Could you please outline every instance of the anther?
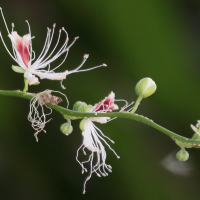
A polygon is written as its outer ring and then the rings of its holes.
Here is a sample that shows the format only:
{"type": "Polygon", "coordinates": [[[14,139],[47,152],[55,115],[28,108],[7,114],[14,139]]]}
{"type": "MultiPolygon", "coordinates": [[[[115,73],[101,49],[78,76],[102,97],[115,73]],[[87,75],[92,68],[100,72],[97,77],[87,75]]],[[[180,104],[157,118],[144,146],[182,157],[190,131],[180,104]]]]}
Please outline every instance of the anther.
{"type": "Polygon", "coordinates": [[[85,54],[84,57],[84,59],[87,59],[89,56],[89,54],[85,54]]]}
{"type": "Polygon", "coordinates": [[[101,65],[107,67],[107,64],[104,63],[101,65]]]}
{"type": "Polygon", "coordinates": [[[107,170],[111,173],[112,173],[112,170],[108,168],[107,170]]]}
{"type": "Polygon", "coordinates": [[[108,168],[112,169],[112,166],[111,165],[107,165],[108,168]]]}

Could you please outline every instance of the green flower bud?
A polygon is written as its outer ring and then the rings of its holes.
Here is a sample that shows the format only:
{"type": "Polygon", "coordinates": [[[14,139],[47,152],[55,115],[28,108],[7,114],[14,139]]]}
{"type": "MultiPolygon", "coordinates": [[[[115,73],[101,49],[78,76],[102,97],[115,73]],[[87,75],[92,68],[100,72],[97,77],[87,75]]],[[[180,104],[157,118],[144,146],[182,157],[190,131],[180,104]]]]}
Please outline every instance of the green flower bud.
{"type": "Polygon", "coordinates": [[[18,73],[24,73],[25,71],[25,70],[18,66],[16,66],[12,65],[13,72],[14,71],[18,73]]]}
{"type": "Polygon", "coordinates": [[[74,111],[81,112],[85,112],[87,105],[85,102],[78,101],[74,104],[73,109],[74,111]]]}
{"type": "Polygon", "coordinates": [[[91,105],[87,105],[85,112],[90,112],[92,110],[93,106],[91,105]]]}
{"type": "Polygon", "coordinates": [[[189,154],[185,149],[181,149],[176,155],[176,158],[181,161],[187,161],[189,158],[189,154]]]}
{"type": "Polygon", "coordinates": [[[142,96],[144,98],[151,96],[156,90],[157,87],[154,81],[150,78],[144,78],[140,80],[137,84],[135,90],[136,90],[136,94],[139,96],[142,96]]]}
{"type": "Polygon", "coordinates": [[[82,119],[79,125],[80,130],[81,128],[81,131],[84,131],[84,127],[85,121],[87,119],[83,119],[83,121],[82,119]]]}
{"type": "MultiPolygon", "coordinates": [[[[200,141],[200,137],[199,134],[195,133],[191,139],[193,139],[199,141],[200,141]]],[[[200,146],[196,145],[198,146],[194,146],[194,148],[200,148],[200,146]]]]}
{"type": "Polygon", "coordinates": [[[66,135],[68,136],[68,135],[72,133],[73,129],[72,125],[71,127],[71,122],[69,119],[68,122],[61,125],[60,128],[61,132],[66,135]]]}
{"type": "Polygon", "coordinates": [[[200,141],[200,137],[199,134],[195,133],[191,139],[193,139],[199,141],[200,141]]]}

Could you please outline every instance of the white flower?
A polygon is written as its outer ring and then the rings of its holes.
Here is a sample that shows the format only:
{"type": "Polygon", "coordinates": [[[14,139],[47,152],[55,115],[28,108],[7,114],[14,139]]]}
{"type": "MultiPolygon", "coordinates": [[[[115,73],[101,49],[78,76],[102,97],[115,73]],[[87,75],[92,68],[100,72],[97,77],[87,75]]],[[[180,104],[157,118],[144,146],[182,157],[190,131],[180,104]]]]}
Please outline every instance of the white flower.
{"type": "MultiPolygon", "coordinates": [[[[68,34],[63,27],[59,32],[57,43],[51,52],[49,52],[53,38],[55,26],[55,23],[52,30],[47,27],[47,34],[45,42],[43,49],[41,53],[35,61],[35,53],[32,49],[32,39],[35,38],[31,36],[31,32],[30,27],[28,21],[26,21],[28,25],[29,29],[29,33],[21,37],[18,34],[14,29],[14,25],[12,22],[12,29],[11,34],[8,28],[1,8],[0,7],[1,12],[8,34],[8,35],[12,42],[13,54],[9,51],[5,43],[0,32],[0,36],[5,47],[8,53],[23,70],[24,76],[28,81],[29,85],[38,84],[38,79],[35,75],[41,78],[41,79],[60,80],[66,79],[66,76],[72,73],[81,72],[91,70],[103,66],[107,66],[104,64],[89,69],[83,70],[79,70],[83,65],[89,56],[88,54],[85,55],[83,60],[81,64],[76,69],[69,71],[67,70],[63,72],[59,73],[55,73],[54,70],[58,68],[63,64],[67,57],[70,48],[78,38],[77,36],[72,43],[68,46],[69,37],[68,39],[68,34]],[[53,69],[50,69],[50,64],[63,54],[65,54],[65,56],[61,63],[53,69]],[[67,35],[65,41],[59,50],[55,53],[60,40],[61,32],[63,32],[67,35]],[[45,71],[46,66],[49,68],[45,71]]],[[[61,85],[64,89],[64,87],[61,81],[61,85]]]]}
{"type": "MultiPolygon", "coordinates": [[[[93,121],[101,123],[107,123],[107,120],[111,119],[108,117],[92,117],[94,118],[89,118],[85,120],[84,126],[84,130],[82,133],[83,138],[83,142],[82,144],[77,151],[77,155],[76,160],[78,161],[82,168],[82,173],[87,172],[87,170],[84,166],[84,163],[86,163],[90,162],[90,173],[88,177],[86,179],[84,183],[84,188],[83,193],[85,193],[86,184],[87,182],[91,177],[94,172],[100,177],[102,176],[106,176],[109,174],[106,172],[112,172],[112,168],[110,165],[106,164],[106,159],[107,155],[104,147],[102,143],[102,142],[108,146],[114,153],[117,157],[118,159],[119,157],[116,153],[107,142],[105,138],[109,140],[113,143],[115,142],[108,137],[103,134],[101,130],[94,125],[93,121]],[[88,160],[81,163],[78,159],[79,151],[81,148],[86,156],[85,148],[87,148],[91,153],[88,160]],[[97,160],[95,164],[93,159],[96,154],[97,160]]],[[[118,109],[118,105],[114,104],[114,100],[115,94],[111,91],[110,95],[103,100],[92,108],[90,112],[99,113],[103,113],[110,112],[113,110],[118,109]]]]}

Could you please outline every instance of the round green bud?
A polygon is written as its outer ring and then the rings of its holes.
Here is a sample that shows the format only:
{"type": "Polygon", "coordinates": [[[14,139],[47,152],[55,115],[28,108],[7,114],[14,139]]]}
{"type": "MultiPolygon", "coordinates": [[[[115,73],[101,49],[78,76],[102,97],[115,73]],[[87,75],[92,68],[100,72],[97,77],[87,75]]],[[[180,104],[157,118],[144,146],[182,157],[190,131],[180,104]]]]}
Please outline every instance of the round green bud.
{"type": "Polygon", "coordinates": [[[93,106],[91,105],[87,105],[85,112],[90,112],[92,110],[93,106]]]}
{"type": "Polygon", "coordinates": [[[84,131],[84,126],[86,119],[85,119],[81,120],[81,121],[79,125],[79,129],[80,127],[81,131],[84,131]]]}
{"type": "Polygon", "coordinates": [[[176,155],[176,158],[181,161],[187,161],[189,158],[189,154],[185,149],[181,149],[176,155]]]}
{"type": "Polygon", "coordinates": [[[154,81],[150,78],[145,78],[141,79],[136,85],[136,89],[135,87],[136,93],[139,96],[143,96],[141,97],[145,98],[150,96],[156,91],[157,87],[154,81]]]}
{"type": "Polygon", "coordinates": [[[71,122],[69,119],[68,122],[61,125],[60,128],[61,132],[66,135],[68,136],[68,135],[72,133],[73,129],[72,125],[71,127],[71,122]]]}
{"type": "Polygon", "coordinates": [[[78,101],[74,104],[73,109],[74,111],[81,112],[85,112],[87,105],[85,102],[78,101]]]}

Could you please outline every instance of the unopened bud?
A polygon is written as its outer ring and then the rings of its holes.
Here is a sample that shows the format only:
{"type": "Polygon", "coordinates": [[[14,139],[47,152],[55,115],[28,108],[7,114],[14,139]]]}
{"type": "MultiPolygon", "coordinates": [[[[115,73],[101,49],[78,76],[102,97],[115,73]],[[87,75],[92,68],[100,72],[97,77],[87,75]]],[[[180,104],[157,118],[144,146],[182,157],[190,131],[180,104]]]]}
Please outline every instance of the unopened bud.
{"type": "Polygon", "coordinates": [[[72,125],[71,127],[71,122],[69,119],[68,122],[61,125],[60,128],[61,132],[66,135],[68,136],[68,135],[72,133],[73,129],[72,125]]]}
{"type": "Polygon", "coordinates": [[[16,66],[12,65],[13,72],[14,71],[18,73],[24,73],[26,71],[24,69],[18,66],[16,66]]]}
{"type": "Polygon", "coordinates": [[[81,131],[84,131],[84,127],[85,121],[87,119],[83,119],[83,121],[82,119],[79,125],[80,130],[81,128],[81,131]]]}
{"type": "Polygon", "coordinates": [[[86,108],[85,112],[90,112],[92,110],[93,106],[91,105],[87,105],[86,108]]]}
{"type": "Polygon", "coordinates": [[[185,149],[181,149],[176,155],[176,158],[181,161],[187,161],[189,158],[189,154],[185,149]]]}
{"type": "Polygon", "coordinates": [[[78,101],[74,104],[73,109],[74,111],[81,112],[85,112],[87,105],[85,102],[78,101]]]}
{"type": "MultiPolygon", "coordinates": [[[[199,134],[195,133],[191,139],[195,140],[200,141],[200,138],[199,134]]],[[[200,148],[200,146],[198,145],[196,146],[193,147],[195,148],[200,148]]]]}
{"type": "Polygon", "coordinates": [[[140,80],[137,84],[135,90],[136,90],[136,94],[139,96],[142,96],[144,98],[151,96],[156,90],[157,87],[154,81],[150,78],[144,78],[140,80]]]}

